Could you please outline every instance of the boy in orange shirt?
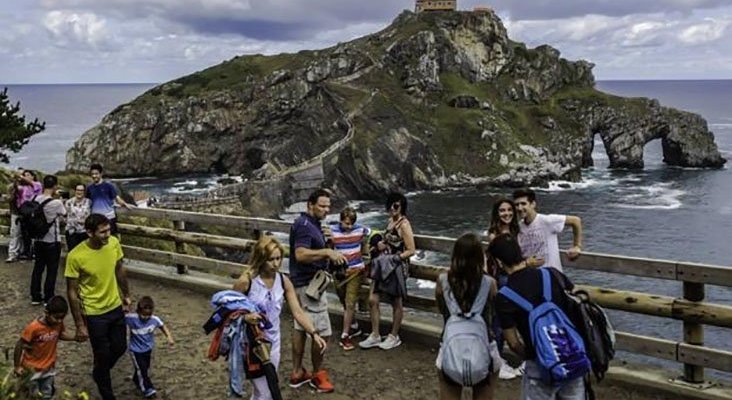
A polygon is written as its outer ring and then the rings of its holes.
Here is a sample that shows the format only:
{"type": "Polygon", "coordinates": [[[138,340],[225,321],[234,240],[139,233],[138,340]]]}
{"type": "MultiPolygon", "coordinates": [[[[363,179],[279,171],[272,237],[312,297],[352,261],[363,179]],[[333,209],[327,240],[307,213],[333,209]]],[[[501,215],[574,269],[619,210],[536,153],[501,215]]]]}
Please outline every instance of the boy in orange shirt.
{"type": "Polygon", "coordinates": [[[63,320],[68,312],[68,303],[62,296],[53,296],[46,305],[44,316],[37,318],[27,325],[15,346],[14,357],[14,371],[17,376],[22,376],[27,369],[31,372],[30,383],[30,390],[32,395],[42,399],[52,399],[55,391],[54,382],[58,340],[75,340],[74,336],[64,331],[63,320]]]}

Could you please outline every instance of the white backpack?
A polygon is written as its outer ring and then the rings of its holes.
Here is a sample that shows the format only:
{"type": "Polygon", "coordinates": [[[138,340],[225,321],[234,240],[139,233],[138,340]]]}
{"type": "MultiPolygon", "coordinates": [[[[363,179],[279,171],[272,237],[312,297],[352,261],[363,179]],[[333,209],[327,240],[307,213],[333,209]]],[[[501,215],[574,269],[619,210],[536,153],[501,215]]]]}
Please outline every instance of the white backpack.
{"type": "Polygon", "coordinates": [[[445,324],[441,344],[441,363],[440,367],[443,373],[454,382],[466,387],[473,386],[484,380],[492,371],[491,345],[487,331],[487,326],[482,316],[483,311],[488,299],[490,290],[490,282],[487,276],[483,277],[480,288],[469,313],[463,313],[458,304],[449,286],[447,274],[439,275],[438,281],[443,290],[443,296],[450,315],[445,324]]]}

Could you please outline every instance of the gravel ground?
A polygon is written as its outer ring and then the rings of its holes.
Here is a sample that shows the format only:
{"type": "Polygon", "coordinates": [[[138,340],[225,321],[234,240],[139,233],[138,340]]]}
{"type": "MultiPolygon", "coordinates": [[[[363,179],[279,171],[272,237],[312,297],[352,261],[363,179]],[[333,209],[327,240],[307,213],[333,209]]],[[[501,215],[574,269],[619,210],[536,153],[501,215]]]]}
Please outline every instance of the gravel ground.
{"type": "MultiPolygon", "coordinates": [[[[167,347],[162,336],[158,337],[158,346],[153,354],[152,379],[159,391],[158,398],[183,400],[225,399],[227,394],[227,373],[224,361],[210,362],[205,357],[210,338],[202,333],[201,326],[211,313],[207,296],[182,289],[166,287],[149,281],[131,280],[133,296],[151,295],[156,303],[156,312],[170,328],[177,342],[175,347],[167,347]]],[[[437,381],[434,363],[437,349],[408,343],[388,352],[377,349],[365,351],[358,349],[345,353],[334,340],[330,342],[326,358],[326,363],[337,391],[331,394],[318,394],[306,387],[292,390],[284,384],[291,370],[291,355],[289,341],[291,323],[283,323],[283,350],[280,373],[284,399],[438,399],[437,381]]],[[[31,306],[28,291],[32,265],[28,262],[0,265],[0,347],[12,347],[26,324],[42,312],[42,308],[31,306]]],[[[73,392],[84,390],[96,397],[96,389],[91,377],[91,349],[89,343],[61,342],[59,346],[57,388],[62,392],[67,389],[73,392]]],[[[113,384],[119,400],[141,398],[130,380],[132,369],[130,357],[123,356],[113,370],[113,384]]],[[[603,385],[596,388],[600,399],[631,399],[635,400],[670,399],[665,395],[633,391],[617,386],[603,385]]],[[[518,399],[520,379],[510,381],[499,381],[496,390],[495,399],[518,399]]],[[[61,275],[57,287],[57,294],[65,294],[65,282],[61,275]]],[[[73,321],[70,314],[65,321],[69,330],[73,330],[73,321]]]]}

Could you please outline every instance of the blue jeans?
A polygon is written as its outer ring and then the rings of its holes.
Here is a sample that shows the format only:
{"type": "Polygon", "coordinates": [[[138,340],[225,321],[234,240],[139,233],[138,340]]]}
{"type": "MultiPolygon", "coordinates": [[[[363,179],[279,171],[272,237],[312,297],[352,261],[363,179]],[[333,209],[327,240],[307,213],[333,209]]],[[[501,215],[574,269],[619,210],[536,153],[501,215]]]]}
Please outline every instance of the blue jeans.
{"type": "Polygon", "coordinates": [[[583,377],[578,378],[565,382],[560,386],[555,386],[544,383],[540,378],[540,372],[538,364],[533,360],[526,360],[526,366],[522,381],[522,390],[520,400],[586,400],[586,395],[584,381],[583,377]]]}
{"type": "Polygon", "coordinates": [[[126,329],[123,308],[119,307],[104,314],[89,316],[86,317],[87,325],[94,358],[93,377],[103,400],[115,400],[114,394],[111,381],[111,370],[119,359],[125,352],[127,348],[126,329]]]}

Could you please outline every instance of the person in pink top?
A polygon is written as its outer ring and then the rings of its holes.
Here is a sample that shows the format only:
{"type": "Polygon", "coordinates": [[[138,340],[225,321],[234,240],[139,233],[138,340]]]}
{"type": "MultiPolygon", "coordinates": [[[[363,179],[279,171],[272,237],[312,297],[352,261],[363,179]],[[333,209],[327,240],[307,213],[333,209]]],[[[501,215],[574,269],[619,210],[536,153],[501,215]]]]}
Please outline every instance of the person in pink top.
{"type": "Polygon", "coordinates": [[[29,259],[31,252],[31,239],[28,235],[24,233],[21,225],[18,211],[24,203],[31,200],[42,192],[42,184],[36,180],[36,176],[35,171],[19,169],[16,174],[15,179],[11,189],[14,194],[11,206],[11,218],[10,241],[8,248],[8,257],[5,261],[9,263],[22,259],[29,259]]]}

